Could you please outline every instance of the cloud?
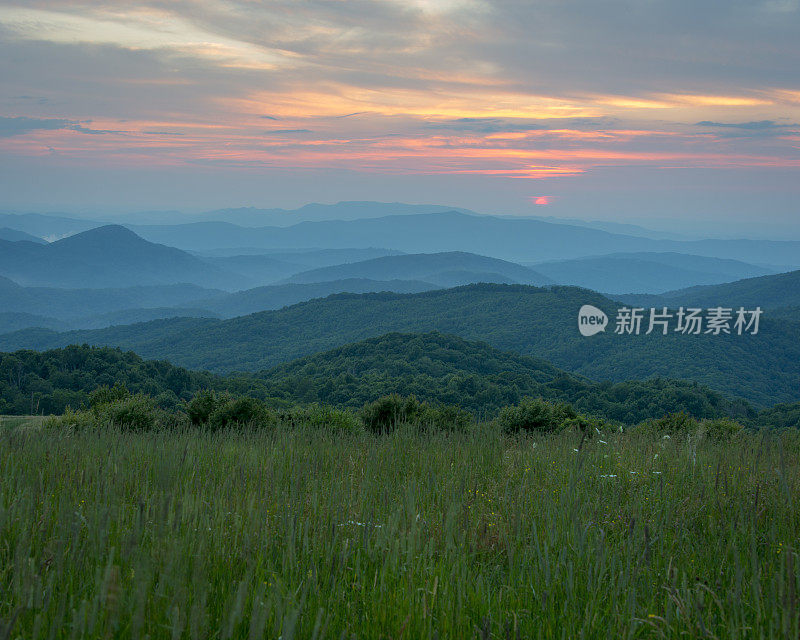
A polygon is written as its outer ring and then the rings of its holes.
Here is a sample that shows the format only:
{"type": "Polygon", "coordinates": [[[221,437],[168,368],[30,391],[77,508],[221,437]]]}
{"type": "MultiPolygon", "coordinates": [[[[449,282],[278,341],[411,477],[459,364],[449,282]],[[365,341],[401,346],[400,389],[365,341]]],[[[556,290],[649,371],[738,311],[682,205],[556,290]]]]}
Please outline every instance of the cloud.
{"type": "Polygon", "coordinates": [[[41,119],[25,117],[4,117],[0,116],[0,137],[8,137],[25,134],[37,130],[54,130],[67,128],[76,124],[63,119],[41,119]]]}
{"type": "Polygon", "coordinates": [[[351,0],[347,2],[276,0],[6,0],[0,10],[0,103],[6,113],[26,116],[0,120],[1,152],[11,157],[41,158],[48,148],[63,160],[98,165],[178,167],[213,165],[267,171],[271,167],[336,170],[389,175],[514,177],[578,182],[594,172],[631,167],[709,169],[798,167],[796,126],[779,123],[800,121],[800,50],[796,45],[800,14],[795,0],[607,0],[539,0],[529,3],[513,0],[351,0]]]}
{"type": "Polygon", "coordinates": [[[77,122],[64,119],[46,119],[32,118],[23,116],[11,117],[0,116],[0,137],[9,137],[22,135],[39,130],[69,130],[87,134],[97,134],[122,133],[117,131],[91,129],[77,122]]]}
{"type": "Polygon", "coordinates": [[[764,138],[800,135],[800,132],[796,130],[800,128],[800,124],[784,124],[778,123],[772,120],[761,120],[757,121],[727,123],[710,121],[702,121],[697,123],[698,126],[711,127],[722,130],[718,135],[724,138],[764,138]]]}
{"type": "Polygon", "coordinates": [[[756,121],[735,123],[725,123],[709,121],[703,121],[696,123],[701,126],[724,128],[734,128],[738,129],[760,131],[767,130],[784,129],[788,127],[796,127],[800,125],[796,124],[779,124],[771,120],[756,121]]]}

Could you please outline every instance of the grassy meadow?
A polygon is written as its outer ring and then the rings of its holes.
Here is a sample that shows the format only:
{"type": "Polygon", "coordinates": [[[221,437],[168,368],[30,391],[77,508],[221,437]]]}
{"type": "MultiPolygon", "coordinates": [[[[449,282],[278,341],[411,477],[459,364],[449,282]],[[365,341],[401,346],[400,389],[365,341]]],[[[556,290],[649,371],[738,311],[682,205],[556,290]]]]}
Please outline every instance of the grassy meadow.
{"type": "Polygon", "coordinates": [[[195,431],[137,433],[108,430],[78,432],[8,428],[0,436],[0,638],[473,638],[798,638],[800,579],[800,480],[796,431],[779,436],[742,434],[725,444],[699,438],[612,433],[585,439],[573,434],[508,436],[486,428],[464,433],[420,433],[401,429],[389,435],[343,434],[306,428],[214,433],[195,431]]]}

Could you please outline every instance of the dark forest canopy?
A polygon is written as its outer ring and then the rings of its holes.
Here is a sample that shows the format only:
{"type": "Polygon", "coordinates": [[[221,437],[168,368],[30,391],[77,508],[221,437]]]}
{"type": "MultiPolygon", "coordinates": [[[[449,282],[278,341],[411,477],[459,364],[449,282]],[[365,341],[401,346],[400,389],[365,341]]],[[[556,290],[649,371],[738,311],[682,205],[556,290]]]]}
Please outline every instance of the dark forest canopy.
{"type": "Polygon", "coordinates": [[[0,414],[60,413],[68,406],[75,408],[87,405],[89,393],[102,385],[124,384],[130,391],[144,393],[155,398],[163,407],[178,408],[201,388],[257,397],[276,407],[318,402],[340,407],[357,408],[387,394],[413,395],[430,404],[458,405],[479,417],[491,417],[502,407],[519,402],[524,396],[569,402],[581,412],[625,424],[682,411],[700,418],[726,416],[751,423],[757,415],[744,400],[731,399],[696,383],[659,378],[619,383],[600,383],[568,373],[544,361],[499,351],[486,344],[437,333],[415,334],[394,333],[352,344],[254,374],[223,376],[176,367],[164,361],[145,360],[133,353],[105,347],[73,346],[44,352],[20,351],[0,356],[0,414]]]}

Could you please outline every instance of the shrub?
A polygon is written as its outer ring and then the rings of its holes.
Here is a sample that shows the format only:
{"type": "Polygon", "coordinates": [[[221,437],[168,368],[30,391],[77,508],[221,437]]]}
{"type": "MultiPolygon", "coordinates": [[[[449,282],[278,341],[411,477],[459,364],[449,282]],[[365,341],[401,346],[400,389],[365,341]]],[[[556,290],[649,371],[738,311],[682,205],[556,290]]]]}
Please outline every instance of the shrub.
{"type": "Polygon", "coordinates": [[[695,418],[685,413],[680,412],[668,414],[660,418],[652,419],[647,420],[639,425],[639,429],[643,431],[649,431],[656,435],[668,435],[693,434],[697,432],[699,424],[695,418]]]}
{"type": "Polygon", "coordinates": [[[569,421],[578,418],[577,414],[571,405],[566,403],[551,402],[540,399],[525,398],[517,405],[505,407],[501,410],[497,420],[504,431],[512,433],[522,431],[552,432],[566,426],[569,421]]]}
{"type": "Polygon", "coordinates": [[[564,425],[566,430],[570,430],[582,434],[586,434],[587,437],[594,437],[600,432],[617,431],[618,427],[601,419],[580,414],[575,417],[567,419],[564,425]]]}
{"type": "Polygon", "coordinates": [[[89,402],[90,406],[93,410],[97,410],[104,405],[122,401],[130,397],[130,393],[125,385],[118,383],[111,387],[104,385],[98,387],[89,394],[89,402]]]}
{"type": "Polygon", "coordinates": [[[723,441],[731,439],[742,432],[744,428],[742,425],[728,418],[719,418],[717,419],[709,419],[701,421],[698,428],[699,434],[708,439],[716,441],[723,441]]]}
{"type": "Polygon", "coordinates": [[[328,428],[341,432],[355,432],[362,429],[362,424],[358,417],[350,411],[337,409],[328,406],[315,403],[306,407],[294,407],[279,414],[278,420],[288,426],[307,426],[319,428],[328,428]]]}
{"type": "Polygon", "coordinates": [[[58,416],[50,416],[44,420],[43,425],[45,428],[56,429],[64,429],[76,431],[80,431],[92,428],[96,426],[96,418],[91,412],[83,411],[74,411],[68,406],[62,415],[58,416]]]}
{"type": "Polygon", "coordinates": [[[467,411],[455,406],[447,406],[437,407],[425,406],[419,417],[419,422],[425,425],[437,429],[455,431],[463,431],[467,429],[472,422],[473,418],[472,414],[467,411]]]}
{"type": "Polygon", "coordinates": [[[255,426],[264,426],[275,423],[275,416],[258,400],[248,396],[220,399],[216,407],[210,414],[208,423],[211,428],[216,430],[232,426],[240,426],[244,425],[255,426]]]}
{"type": "Polygon", "coordinates": [[[113,425],[125,430],[142,431],[153,430],[158,425],[160,412],[156,409],[154,401],[150,398],[141,394],[136,394],[114,402],[109,402],[99,406],[95,412],[98,422],[102,425],[113,425]]]}
{"type": "Polygon", "coordinates": [[[396,394],[392,394],[365,405],[360,412],[361,418],[366,428],[374,432],[389,432],[395,429],[399,423],[415,423],[421,411],[421,406],[414,396],[404,398],[396,394]]]}
{"type": "Polygon", "coordinates": [[[217,397],[213,391],[209,390],[201,390],[194,395],[193,398],[186,403],[186,411],[192,424],[197,425],[202,425],[208,423],[211,415],[217,407],[217,397]]]}
{"type": "Polygon", "coordinates": [[[404,397],[395,394],[386,396],[365,405],[360,412],[361,419],[367,429],[377,433],[387,433],[392,431],[400,424],[407,424],[445,430],[462,430],[468,427],[472,420],[472,414],[458,407],[452,406],[433,406],[418,401],[414,396],[404,397]]]}

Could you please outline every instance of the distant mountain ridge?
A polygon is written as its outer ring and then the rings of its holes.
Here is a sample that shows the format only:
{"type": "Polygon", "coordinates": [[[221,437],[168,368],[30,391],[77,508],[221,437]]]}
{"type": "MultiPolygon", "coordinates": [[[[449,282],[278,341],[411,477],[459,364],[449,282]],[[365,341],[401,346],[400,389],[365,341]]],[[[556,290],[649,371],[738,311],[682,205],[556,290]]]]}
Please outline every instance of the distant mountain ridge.
{"type": "Polygon", "coordinates": [[[12,229],[3,226],[0,230],[0,240],[15,242],[23,241],[32,242],[38,244],[46,244],[46,241],[39,237],[29,234],[25,232],[12,229]]]}
{"type": "MultiPolygon", "coordinates": [[[[378,247],[408,253],[428,253],[462,251],[523,263],[562,260],[617,253],[650,252],[671,252],[742,261],[758,265],[779,265],[778,269],[800,268],[800,241],[740,239],[681,240],[635,226],[564,219],[484,215],[461,209],[436,205],[410,205],[399,203],[342,202],[336,205],[313,204],[294,210],[223,210],[190,216],[169,212],[161,212],[150,219],[160,224],[126,224],[147,240],[191,251],[211,251],[236,248],[270,252],[297,249],[342,249],[348,247],[378,247]],[[278,221],[268,224],[276,215],[278,221]]],[[[51,240],[103,225],[101,221],[32,214],[0,214],[0,225],[51,240]]]]}
{"type": "Polygon", "coordinates": [[[733,307],[744,306],[748,308],[778,309],[788,307],[800,307],[800,269],[789,272],[744,279],[733,282],[715,285],[691,287],[670,291],[657,295],[620,296],[621,300],[635,304],[645,304],[649,306],[665,305],[670,307],[681,306],[690,306],[711,307],[718,306],[733,307]]]}
{"type": "MultiPolygon", "coordinates": [[[[352,293],[356,294],[376,292],[417,293],[440,288],[435,285],[427,282],[408,280],[381,281],[362,278],[350,278],[341,280],[307,283],[288,283],[265,286],[228,294],[222,294],[211,298],[195,300],[187,306],[201,306],[224,318],[231,318],[267,310],[279,309],[316,298],[323,298],[340,293],[352,293]]],[[[180,309],[175,309],[176,313],[180,314],[180,309]]]]}
{"type": "Polygon", "coordinates": [[[130,226],[148,240],[195,251],[237,246],[260,247],[265,249],[320,248],[332,249],[359,246],[379,246],[408,253],[434,253],[463,251],[510,261],[523,262],[569,259],[609,253],[652,252],[672,252],[726,259],[736,259],[755,264],[783,264],[800,266],[800,241],[734,240],[662,240],[618,234],[582,226],[550,223],[534,219],[473,215],[456,211],[429,214],[397,215],[347,221],[304,222],[292,226],[247,228],[227,223],[208,222],[180,225],[130,226]]]}
{"type": "Polygon", "coordinates": [[[613,254],[534,264],[528,266],[562,284],[580,286],[609,294],[647,293],[654,294],[694,285],[723,283],[751,277],[773,274],[772,270],[740,261],[668,252],[638,252],[613,254]]]}
{"type": "Polygon", "coordinates": [[[214,287],[231,287],[238,277],[178,249],[149,242],[122,226],[111,225],[88,230],[49,244],[0,241],[0,275],[26,286],[77,287],[86,288],[117,288],[126,286],[191,283],[214,287]]]}
{"type": "Polygon", "coordinates": [[[426,254],[411,254],[396,256],[387,256],[364,261],[315,269],[295,274],[286,280],[291,283],[302,283],[321,282],[351,278],[369,278],[377,280],[417,280],[452,286],[477,282],[493,282],[540,285],[553,284],[553,280],[521,265],[498,259],[464,252],[446,252],[426,254]]]}

